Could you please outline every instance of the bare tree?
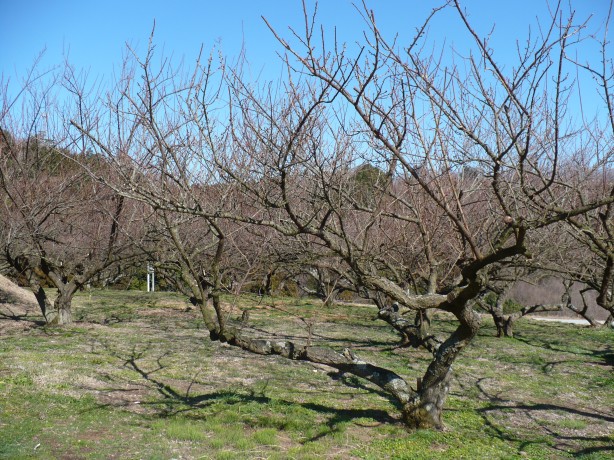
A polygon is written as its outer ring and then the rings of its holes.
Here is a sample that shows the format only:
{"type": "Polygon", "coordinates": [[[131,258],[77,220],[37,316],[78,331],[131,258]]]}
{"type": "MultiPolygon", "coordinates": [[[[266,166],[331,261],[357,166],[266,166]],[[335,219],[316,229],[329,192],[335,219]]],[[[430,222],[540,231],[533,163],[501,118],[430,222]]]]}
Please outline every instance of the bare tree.
{"type": "Polygon", "coordinates": [[[74,144],[67,132],[63,118],[66,108],[58,102],[61,78],[50,72],[48,79],[35,77],[35,68],[17,96],[11,98],[7,91],[3,91],[0,124],[0,191],[2,198],[0,206],[0,233],[2,237],[2,260],[10,267],[10,271],[34,292],[47,323],[52,324],[66,324],[72,321],[71,302],[74,294],[102,273],[108,272],[121,261],[126,261],[136,256],[131,244],[137,236],[129,232],[139,227],[136,221],[142,218],[137,211],[138,207],[87,174],[71,160],[76,158],[103,177],[108,171],[100,158],[74,144]],[[52,304],[43,287],[56,287],[58,292],[52,304]]]}
{"type": "MultiPolygon", "coordinates": [[[[588,75],[594,83],[593,94],[602,99],[604,111],[595,117],[588,111],[581,110],[577,141],[577,155],[566,160],[562,166],[565,170],[564,177],[567,187],[573,192],[566,195],[567,201],[580,208],[588,203],[598,201],[600,197],[614,197],[614,165],[612,155],[612,141],[614,133],[614,64],[609,51],[611,44],[608,39],[612,18],[614,3],[610,2],[607,16],[598,31],[585,37],[587,47],[596,47],[598,57],[594,61],[576,49],[564,54],[565,59],[576,67],[578,77],[588,75]]],[[[562,245],[563,255],[541,264],[567,281],[568,291],[574,282],[580,285],[581,307],[568,301],[568,308],[581,315],[594,327],[604,324],[614,327],[614,204],[610,201],[598,207],[577,215],[566,216],[565,227],[559,231],[567,234],[562,245]],[[588,293],[595,293],[595,304],[609,314],[604,323],[598,323],[589,301],[588,293]]]]}
{"type": "Polygon", "coordinates": [[[4,131],[5,141],[2,151],[3,159],[0,169],[0,188],[5,195],[0,212],[3,238],[2,257],[16,276],[33,290],[48,324],[64,324],[72,322],[71,303],[73,295],[104,272],[109,273],[114,266],[138,255],[131,247],[132,235],[124,234],[140,217],[135,215],[136,208],[103,185],[95,182],[73,163],[66,159],[67,152],[60,153],[46,141],[31,138],[24,140],[11,139],[4,131]],[[42,287],[57,287],[57,295],[52,305],[42,287]]]}
{"type": "Polygon", "coordinates": [[[568,285],[562,296],[560,303],[556,304],[539,303],[539,304],[519,306],[514,312],[506,312],[506,304],[509,300],[516,304],[510,297],[510,291],[518,281],[522,281],[523,277],[519,277],[512,280],[504,281],[499,280],[488,283],[486,294],[481,298],[476,299],[476,304],[491,315],[495,324],[497,337],[514,337],[514,326],[519,319],[535,313],[552,312],[559,312],[566,308],[570,308],[571,302],[571,297],[568,285]]]}
{"type": "MultiPolygon", "coordinates": [[[[316,215],[301,215],[291,205],[285,179],[290,173],[281,167],[279,175],[284,207],[298,231],[315,235],[350,265],[363,286],[382,293],[408,308],[418,310],[438,309],[454,313],[460,326],[434,351],[433,360],[415,392],[409,392],[402,402],[405,420],[412,426],[440,426],[440,411],[447,391],[451,364],[474,337],[481,323],[470,303],[487,286],[489,266],[527,253],[527,240],[534,231],[565,220],[572,220],[612,201],[613,183],[608,180],[603,193],[569,204],[567,199],[577,193],[578,187],[559,167],[581,156],[592,166],[583,174],[585,181],[601,171],[595,162],[611,161],[611,155],[599,145],[593,149],[582,142],[585,134],[564,121],[569,88],[566,82],[567,67],[575,68],[566,58],[568,48],[575,45],[583,26],[577,27],[572,13],[563,19],[563,10],[557,9],[550,24],[539,38],[527,40],[519,50],[517,64],[507,72],[498,62],[487,38],[479,37],[458,1],[451,4],[475,45],[464,57],[462,67],[425,51],[426,21],[413,42],[404,48],[386,40],[378,28],[373,13],[365,7],[362,12],[369,31],[355,58],[336,41],[327,47],[324,33],[316,34],[312,17],[305,10],[305,30],[294,34],[294,44],[276,34],[286,51],[289,68],[313,77],[305,90],[313,99],[303,107],[302,114],[324,111],[323,104],[347,120],[346,108],[353,110],[351,136],[370,146],[392,176],[403,175],[432,203],[443,225],[452,230],[462,248],[456,279],[422,295],[410,295],[364,262],[364,247],[349,244],[345,222],[337,208],[316,221],[316,215]],[[460,167],[474,167],[483,178],[474,189],[458,178],[460,167]],[[337,227],[329,229],[331,216],[339,218],[337,227]]],[[[296,124],[278,164],[287,165],[303,160],[294,153],[301,135],[309,129],[306,117],[296,124]]]]}
{"type": "MultiPolygon", "coordinates": [[[[581,305],[569,301],[568,308],[585,318],[593,328],[604,325],[614,327],[614,238],[614,220],[612,216],[612,204],[609,204],[580,216],[571,217],[566,220],[570,241],[566,248],[566,257],[562,260],[555,260],[546,265],[552,272],[566,280],[570,290],[572,283],[578,283],[581,305]],[[592,308],[589,293],[595,293],[594,302],[597,307],[605,310],[608,316],[604,322],[600,322],[593,306],[592,308]]],[[[588,190],[585,186],[578,190],[588,190]]]]}
{"type": "MultiPolygon", "coordinates": [[[[561,166],[581,156],[590,160],[609,153],[581,142],[585,134],[566,118],[570,86],[565,82],[566,68],[578,68],[565,55],[584,28],[557,8],[543,33],[521,44],[515,66],[505,70],[484,38],[477,35],[460,4],[452,1],[446,8],[452,9],[474,44],[458,65],[447,53],[432,53],[426,28],[440,10],[433,11],[412,42],[402,48],[394,41],[387,41],[366,6],[360,10],[368,30],[355,56],[338,42],[326,43],[326,33],[317,34],[313,16],[305,9],[305,29],[289,41],[275,33],[286,52],[287,78],[271,84],[246,81],[239,66],[198,60],[194,69],[184,74],[164,60],[156,61],[152,43],[144,58],[126,62],[124,77],[96,110],[89,110],[71,121],[76,133],[95,151],[105,157],[116,173],[108,185],[122,195],[146,202],[158,211],[199,217],[218,241],[218,250],[227,237],[223,221],[268,228],[287,238],[299,238],[314,257],[332,257],[343,266],[344,278],[359,293],[379,305],[379,317],[404,334],[410,343],[430,349],[433,359],[414,387],[395,372],[361,360],[349,349],[338,351],[273,337],[255,337],[242,326],[226,322],[221,308],[204,306],[210,337],[261,355],[271,354],[319,363],[362,377],[384,389],[401,407],[403,419],[411,427],[442,427],[442,409],[449,390],[452,364],[475,337],[481,324],[473,302],[487,289],[493,266],[529,256],[530,240],[537,231],[583,215],[613,202],[612,183],[584,201],[572,200],[578,189],[561,166]],[[445,338],[425,333],[423,319],[436,310],[453,314],[458,327],[445,338]],[[375,174],[365,183],[357,179],[356,166],[367,164],[375,174]],[[414,312],[419,324],[404,319],[392,305],[414,312]]],[[[599,168],[587,168],[583,180],[593,178],[599,168]]],[[[216,258],[211,261],[210,273],[218,271],[216,258]]],[[[189,265],[193,252],[187,252],[183,264],[189,265]]],[[[166,228],[178,228],[174,219],[166,228]]],[[[197,280],[199,270],[189,272],[197,280]]]]}

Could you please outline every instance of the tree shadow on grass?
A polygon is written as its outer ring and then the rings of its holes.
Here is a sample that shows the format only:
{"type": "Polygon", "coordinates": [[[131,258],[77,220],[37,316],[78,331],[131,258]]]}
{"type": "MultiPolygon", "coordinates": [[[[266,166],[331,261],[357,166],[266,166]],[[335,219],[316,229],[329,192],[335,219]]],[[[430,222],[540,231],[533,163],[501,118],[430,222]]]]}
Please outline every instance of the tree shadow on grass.
{"type": "MultiPolygon", "coordinates": [[[[271,397],[252,391],[246,393],[235,391],[216,391],[204,394],[192,394],[192,389],[195,384],[196,375],[192,379],[185,390],[178,390],[154,374],[166,368],[162,362],[165,357],[169,356],[169,352],[163,353],[155,359],[156,365],[152,370],[146,370],[138,361],[145,357],[150,348],[148,346],[138,351],[135,346],[128,355],[121,356],[115,352],[110,353],[114,356],[122,359],[124,367],[128,368],[141,378],[141,387],[157,392],[158,398],[144,402],[140,401],[139,406],[154,409],[154,415],[161,418],[167,418],[192,413],[222,403],[229,405],[242,405],[252,403],[267,405],[284,405],[304,408],[317,413],[326,417],[326,429],[303,442],[311,442],[335,433],[340,430],[341,425],[357,419],[371,419],[380,424],[401,424],[400,420],[390,415],[387,411],[378,409],[353,409],[339,408],[312,402],[297,402],[271,397]]],[[[108,388],[105,392],[123,392],[127,390],[120,388],[108,388]]],[[[117,406],[116,403],[97,404],[97,408],[117,406]]],[[[360,385],[359,389],[377,392],[377,390],[360,385]]]]}
{"type": "MultiPolygon", "coordinates": [[[[571,435],[561,433],[561,429],[555,425],[551,426],[543,421],[551,414],[562,414],[574,416],[578,420],[585,421],[587,426],[594,424],[614,424],[614,415],[601,412],[595,410],[550,403],[525,403],[504,398],[500,394],[492,395],[481,386],[484,379],[478,379],[476,385],[481,395],[491,403],[475,411],[482,417],[486,426],[490,429],[495,436],[504,441],[516,443],[519,445],[518,452],[521,456],[529,445],[546,445],[561,452],[575,456],[581,456],[596,453],[614,452],[611,436],[571,435]],[[525,419],[537,427],[531,436],[536,439],[529,439],[506,428],[497,419],[496,414],[506,413],[508,419],[515,417],[521,420],[525,419]],[[543,438],[542,432],[550,439],[555,440],[553,444],[543,438]],[[602,444],[584,447],[579,444],[602,444]]],[[[527,424],[525,429],[529,429],[527,424]]]]}
{"type": "Polygon", "coordinates": [[[37,319],[33,316],[28,314],[22,314],[24,315],[17,314],[0,312],[0,320],[6,320],[31,323],[38,326],[42,326],[46,324],[44,320],[37,319]]]}
{"type": "Polygon", "coordinates": [[[39,314],[32,313],[27,309],[19,308],[17,307],[12,309],[11,305],[2,302],[2,298],[0,298],[0,320],[4,320],[17,322],[28,323],[31,327],[42,326],[46,324],[44,320],[39,314]]]}
{"type": "Polygon", "coordinates": [[[605,350],[595,351],[593,355],[603,360],[603,365],[608,366],[614,367],[614,350],[611,346],[607,346],[605,350]]]}
{"type": "MultiPolygon", "coordinates": [[[[398,347],[392,346],[395,340],[384,340],[364,339],[349,337],[333,337],[320,333],[314,332],[311,334],[312,338],[319,339],[319,343],[349,345],[350,343],[353,349],[370,349],[380,347],[387,347],[391,350],[398,347]]],[[[306,342],[310,339],[308,332],[290,334],[286,334],[268,330],[250,324],[242,327],[248,332],[253,332],[261,334],[259,337],[267,337],[279,340],[301,341],[306,342]]]]}
{"type": "Polygon", "coordinates": [[[566,348],[566,347],[550,343],[548,340],[534,337],[528,338],[519,334],[514,336],[514,340],[517,340],[529,346],[541,349],[546,349],[555,352],[564,353],[603,360],[603,365],[614,366],[614,353],[611,346],[607,346],[606,350],[598,350],[586,349],[580,352],[577,348],[571,349],[566,348]]]}

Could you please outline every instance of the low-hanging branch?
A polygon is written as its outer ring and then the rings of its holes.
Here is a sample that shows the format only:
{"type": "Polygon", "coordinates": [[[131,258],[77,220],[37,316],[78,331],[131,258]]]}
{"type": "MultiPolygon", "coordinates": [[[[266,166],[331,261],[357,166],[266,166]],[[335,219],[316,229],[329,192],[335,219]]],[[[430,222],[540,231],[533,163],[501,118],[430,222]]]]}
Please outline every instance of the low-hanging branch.
{"type": "Polygon", "coordinates": [[[330,348],[317,346],[311,346],[287,340],[277,340],[273,338],[253,338],[244,333],[243,329],[227,326],[222,333],[218,329],[210,330],[210,338],[260,355],[277,355],[291,360],[304,361],[325,365],[345,373],[349,373],[369,381],[386,391],[400,404],[407,404],[416,393],[401,376],[392,371],[366,362],[358,358],[350,349],[346,348],[340,353],[330,348]]]}

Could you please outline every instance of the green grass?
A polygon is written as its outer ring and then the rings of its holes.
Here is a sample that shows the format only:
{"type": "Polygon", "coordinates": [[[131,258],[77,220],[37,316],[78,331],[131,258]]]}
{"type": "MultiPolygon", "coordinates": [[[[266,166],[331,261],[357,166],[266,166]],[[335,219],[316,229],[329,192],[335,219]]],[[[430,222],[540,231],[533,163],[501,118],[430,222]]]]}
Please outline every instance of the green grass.
{"type": "MultiPolygon", "coordinates": [[[[337,375],[326,368],[276,357],[258,357],[229,346],[209,342],[199,315],[178,294],[106,291],[79,294],[75,302],[76,324],[62,329],[45,328],[28,321],[0,320],[0,458],[144,458],[279,459],[364,458],[368,459],[493,458],[579,458],[606,459],[614,454],[614,393],[612,331],[524,320],[516,324],[516,339],[496,339],[490,320],[455,365],[451,391],[444,414],[446,430],[407,431],[398,420],[398,411],[381,391],[356,377],[337,375]]],[[[424,372],[430,357],[423,351],[396,348],[397,337],[386,324],[374,320],[373,307],[344,305],[328,310],[312,299],[261,299],[256,296],[224,299],[231,317],[239,317],[243,308],[250,309],[250,323],[265,331],[280,331],[298,341],[308,340],[307,322],[311,325],[312,341],[339,349],[349,346],[363,359],[394,370],[412,382],[424,372]]],[[[435,323],[436,331],[448,334],[456,325],[443,315],[435,323]]]]}

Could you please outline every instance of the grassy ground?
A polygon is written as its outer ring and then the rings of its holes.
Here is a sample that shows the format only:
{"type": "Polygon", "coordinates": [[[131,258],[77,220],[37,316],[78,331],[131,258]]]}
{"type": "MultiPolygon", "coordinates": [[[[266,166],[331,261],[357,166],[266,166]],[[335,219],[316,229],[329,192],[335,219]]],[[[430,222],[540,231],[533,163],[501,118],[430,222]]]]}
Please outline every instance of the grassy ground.
{"type": "MultiPolygon", "coordinates": [[[[459,359],[445,415],[446,430],[409,432],[398,422],[396,409],[379,390],[353,377],[341,376],[324,367],[272,357],[261,358],[221,344],[208,342],[198,315],[178,295],[164,293],[98,291],[79,295],[75,302],[76,325],[60,329],[44,328],[31,316],[17,320],[0,316],[0,458],[117,459],[348,458],[455,458],[611,458],[614,453],[614,354],[611,331],[521,320],[517,325],[517,339],[496,339],[489,320],[477,340],[459,359]]],[[[369,306],[343,306],[327,310],[314,301],[246,298],[227,300],[230,317],[240,317],[240,307],[250,309],[250,323],[262,331],[282,330],[286,335],[342,348],[353,342],[353,349],[361,358],[395,370],[413,381],[423,373],[429,357],[420,351],[395,348],[397,338],[383,322],[373,321],[375,311],[369,306]]],[[[443,317],[438,327],[449,331],[454,325],[443,317]]]]}

